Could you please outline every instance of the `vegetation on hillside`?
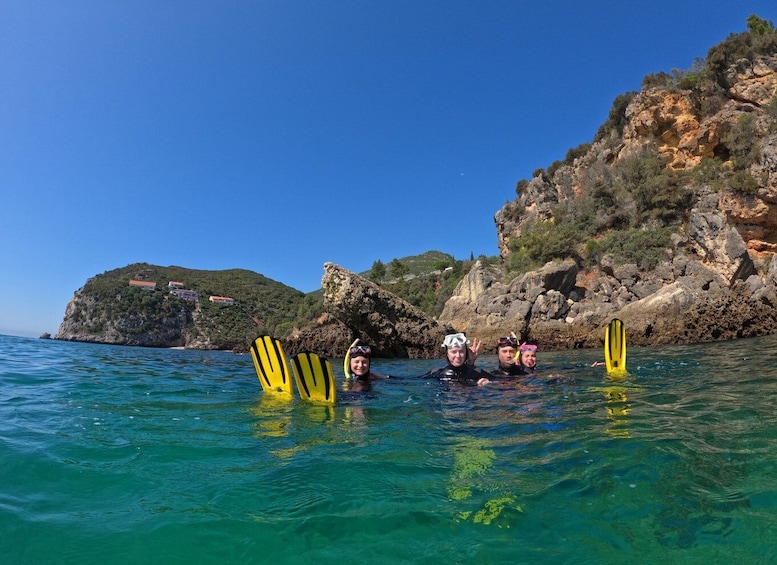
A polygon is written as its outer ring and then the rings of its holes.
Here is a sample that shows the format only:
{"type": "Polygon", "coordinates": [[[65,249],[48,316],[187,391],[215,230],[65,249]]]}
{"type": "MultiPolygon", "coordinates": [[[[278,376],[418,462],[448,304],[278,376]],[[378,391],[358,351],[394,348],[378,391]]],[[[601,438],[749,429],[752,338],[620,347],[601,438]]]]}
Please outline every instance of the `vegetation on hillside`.
{"type": "MultiPolygon", "coordinates": [[[[387,265],[378,259],[374,261],[371,270],[359,274],[386,290],[398,296],[432,316],[437,316],[441,313],[445,303],[451,296],[456,286],[472,266],[474,259],[465,261],[457,260],[451,255],[437,251],[429,251],[418,255],[392,259],[387,265]]],[[[297,318],[293,324],[279,326],[285,333],[280,335],[287,335],[294,326],[301,327],[318,317],[324,312],[323,299],[323,292],[321,290],[307,294],[298,309],[297,318]]],[[[499,258],[493,257],[489,258],[481,256],[479,260],[487,262],[496,262],[499,258]]]]}
{"type": "Polygon", "coordinates": [[[447,254],[436,251],[430,251],[420,255],[399,259],[395,258],[386,266],[379,260],[374,262],[371,271],[362,274],[390,292],[402,298],[432,316],[437,316],[441,313],[445,303],[452,294],[455,288],[471,265],[472,261],[460,261],[447,254]]]}
{"type": "Polygon", "coordinates": [[[682,224],[695,194],[695,187],[689,183],[692,174],[667,169],[661,156],[654,149],[646,148],[641,153],[619,161],[615,167],[599,167],[590,171],[579,197],[559,204],[554,211],[553,220],[548,222],[532,221],[523,225],[521,237],[512,238],[509,244],[510,253],[508,264],[509,270],[523,272],[534,269],[554,259],[574,258],[581,266],[590,266],[599,262],[604,255],[613,256],[618,263],[633,262],[648,270],[660,260],[663,249],[667,246],[672,228],[682,224]]]}

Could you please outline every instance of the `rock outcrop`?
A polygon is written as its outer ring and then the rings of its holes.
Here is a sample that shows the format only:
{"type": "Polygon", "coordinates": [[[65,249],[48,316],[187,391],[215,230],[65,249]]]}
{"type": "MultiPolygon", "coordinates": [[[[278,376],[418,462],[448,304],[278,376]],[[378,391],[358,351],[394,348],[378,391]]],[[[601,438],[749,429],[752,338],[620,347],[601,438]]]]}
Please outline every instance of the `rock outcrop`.
{"type": "Polygon", "coordinates": [[[489,339],[501,335],[507,335],[512,331],[519,335],[526,334],[529,324],[537,321],[563,318],[569,311],[568,297],[574,290],[578,269],[574,261],[552,262],[539,270],[521,275],[508,284],[499,283],[496,269],[486,267],[478,261],[467,276],[461,281],[439,317],[442,322],[449,324],[458,330],[489,339]]]}
{"type": "Polygon", "coordinates": [[[281,339],[286,354],[292,356],[305,351],[313,351],[322,356],[334,358],[343,357],[348,347],[353,341],[355,332],[331,314],[324,313],[310,325],[302,329],[295,329],[290,336],[281,339]]]}
{"type": "Polygon", "coordinates": [[[701,212],[694,210],[691,214],[688,227],[689,242],[703,262],[713,267],[729,286],[739,279],[743,280],[756,273],[756,268],[748,253],[744,240],[736,229],[728,224],[724,215],[719,212],[701,212]]]}
{"type": "Polygon", "coordinates": [[[372,346],[375,357],[387,357],[434,358],[440,356],[441,344],[446,333],[454,332],[451,327],[440,323],[419,309],[368,280],[332,263],[326,263],[324,267],[325,273],[322,279],[322,286],[324,293],[324,305],[328,312],[314,327],[295,334],[283,345],[289,354],[308,349],[333,357],[342,357],[348,346],[356,337],[372,346]]]}
{"type": "Polygon", "coordinates": [[[777,69],[777,55],[770,56],[758,56],[754,60],[740,59],[732,66],[728,70],[725,77],[729,93],[734,99],[759,106],[766,106],[777,93],[777,82],[775,78],[775,69],[777,69]]]}
{"type": "Polygon", "coordinates": [[[513,331],[524,340],[535,341],[550,349],[601,347],[604,326],[616,316],[626,323],[630,344],[649,345],[692,343],[769,334],[777,331],[777,255],[773,258],[766,276],[759,275],[738,232],[727,225],[721,213],[693,211],[687,239],[677,237],[670,256],[649,273],[641,272],[636,265],[609,267],[605,261],[601,267],[589,272],[580,272],[574,261],[553,261],[539,270],[519,275],[508,284],[498,283],[495,273],[478,262],[459,285],[440,317],[441,322],[486,341],[485,351],[492,351],[497,337],[513,331]]]}

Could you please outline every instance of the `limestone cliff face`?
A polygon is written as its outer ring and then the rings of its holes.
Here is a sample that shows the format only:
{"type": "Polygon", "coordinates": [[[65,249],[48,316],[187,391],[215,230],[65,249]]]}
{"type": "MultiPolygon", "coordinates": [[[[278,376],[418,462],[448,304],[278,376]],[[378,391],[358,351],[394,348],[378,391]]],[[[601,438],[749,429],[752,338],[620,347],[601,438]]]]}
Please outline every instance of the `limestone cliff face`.
{"type": "MultiPolygon", "coordinates": [[[[107,315],[103,309],[96,307],[97,301],[82,289],[77,291],[66,307],[65,315],[55,338],[59,340],[110,344],[155,347],[179,347],[188,346],[194,348],[187,341],[186,327],[192,322],[192,314],[184,308],[170,309],[161,318],[157,317],[152,321],[140,312],[130,312],[120,315],[107,315]]],[[[198,347],[205,350],[209,347],[198,347]]]]}
{"type": "Polygon", "coordinates": [[[720,123],[716,120],[707,121],[702,125],[694,111],[694,104],[689,92],[669,92],[658,89],[651,89],[638,94],[626,110],[627,121],[623,134],[623,144],[617,153],[618,157],[632,153],[648,143],[654,143],[658,148],[659,152],[667,157],[669,167],[676,169],[690,169],[697,165],[703,157],[711,158],[715,156],[715,148],[720,142],[720,123]]]}
{"type": "Polygon", "coordinates": [[[726,75],[726,80],[729,94],[736,100],[762,107],[769,103],[777,93],[777,80],[775,76],[775,69],[777,65],[777,56],[760,56],[751,61],[747,59],[741,59],[729,69],[726,75]]]}
{"type": "Polygon", "coordinates": [[[726,74],[728,99],[720,110],[709,116],[703,116],[700,110],[699,94],[690,90],[679,91],[657,88],[648,89],[637,94],[626,107],[622,136],[616,139],[611,136],[593,143],[589,151],[568,164],[559,167],[551,177],[541,175],[533,178],[518,199],[498,211],[495,217],[501,256],[509,256],[508,244],[511,237],[520,235],[522,226],[533,219],[548,220],[553,217],[553,207],[559,203],[576,197],[585,181],[597,168],[611,168],[619,161],[651,146],[665,157],[669,169],[690,171],[705,159],[717,158],[731,165],[731,152],[724,138],[743,116],[753,116],[753,133],[757,140],[758,159],[747,168],[758,184],[754,194],[746,194],[720,189],[716,207],[725,215],[727,222],[741,234],[748,248],[753,252],[777,252],[777,133],[772,131],[773,118],[764,109],[777,94],[777,55],[757,57],[754,61],[740,60],[726,74]],[[515,208],[523,209],[523,213],[516,219],[515,208]]]}

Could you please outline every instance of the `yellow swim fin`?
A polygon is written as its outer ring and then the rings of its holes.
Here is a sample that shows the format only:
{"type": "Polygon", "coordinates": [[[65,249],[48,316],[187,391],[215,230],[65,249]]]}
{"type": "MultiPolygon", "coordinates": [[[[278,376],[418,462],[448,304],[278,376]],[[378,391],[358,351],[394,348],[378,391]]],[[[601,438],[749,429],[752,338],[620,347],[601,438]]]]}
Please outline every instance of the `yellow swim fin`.
{"type": "Polygon", "coordinates": [[[250,349],[257,375],[262,387],[265,392],[284,395],[292,397],[293,393],[292,379],[285,353],[279,341],[269,336],[261,336],[254,341],[250,349]]]}
{"type": "Polygon", "coordinates": [[[626,374],[626,337],[625,328],[622,322],[618,319],[613,319],[607,327],[605,331],[604,350],[605,363],[607,372],[616,376],[622,376],[626,374]]]}
{"type": "Polygon", "coordinates": [[[291,364],[298,390],[302,399],[329,404],[334,404],[336,397],[336,389],[334,375],[330,362],[314,353],[303,352],[292,357],[291,364]]]}

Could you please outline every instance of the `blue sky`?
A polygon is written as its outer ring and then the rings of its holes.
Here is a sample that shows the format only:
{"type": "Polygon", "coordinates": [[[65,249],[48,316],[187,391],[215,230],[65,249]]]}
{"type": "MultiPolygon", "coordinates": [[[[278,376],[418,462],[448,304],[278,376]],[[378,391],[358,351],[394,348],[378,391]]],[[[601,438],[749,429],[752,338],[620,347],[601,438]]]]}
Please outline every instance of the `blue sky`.
{"type": "Polygon", "coordinates": [[[56,332],[72,295],[91,276],[136,262],[204,269],[246,268],[308,293],[319,288],[324,262],[331,261],[359,273],[374,263],[438,249],[460,259],[498,253],[493,215],[506,202],[515,198],[515,182],[565,156],[567,150],[592,139],[618,94],[638,89],[645,74],[686,68],[731,33],[744,31],[749,13],[777,22],[777,6],[771,1],[626,2],[349,0],[311,1],[6,0],[0,4],[0,296],[0,333],[33,336],[56,332]]]}

